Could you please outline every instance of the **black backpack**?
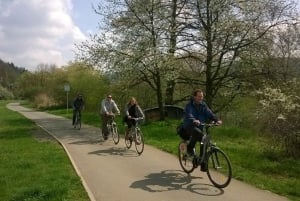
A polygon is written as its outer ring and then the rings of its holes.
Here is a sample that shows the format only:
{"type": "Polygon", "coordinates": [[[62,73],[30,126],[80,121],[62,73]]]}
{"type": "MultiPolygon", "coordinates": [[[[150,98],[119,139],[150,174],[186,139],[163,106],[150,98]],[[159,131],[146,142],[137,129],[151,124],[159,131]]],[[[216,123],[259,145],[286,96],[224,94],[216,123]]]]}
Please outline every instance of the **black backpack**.
{"type": "Polygon", "coordinates": [[[185,130],[183,126],[183,122],[181,122],[176,128],[176,133],[184,140],[189,140],[190,136],[186,130],[185,130]]]}

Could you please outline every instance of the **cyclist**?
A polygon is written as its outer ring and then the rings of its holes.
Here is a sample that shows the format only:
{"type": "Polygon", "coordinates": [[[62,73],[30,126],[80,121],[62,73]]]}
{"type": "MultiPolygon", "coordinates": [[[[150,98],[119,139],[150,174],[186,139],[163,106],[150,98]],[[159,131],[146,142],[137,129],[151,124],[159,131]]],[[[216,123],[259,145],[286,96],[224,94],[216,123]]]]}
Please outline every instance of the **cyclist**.
{"type": "Polygon", "coordinates": [[[127,139],[129,131],[133,125],[134,127],[136,123],[136,121],[132,118],[140,118],[144,119],[145,117],[145,116],[141,108],[138,104],[135,97],[131,97],[129,101],[125,106],[125,116],[123,121],[127,124],[127,128],[125,132],[125,138],[127,139]]]}
{"type": "MultiPolygon", "coordinates": [[[[186,132],[191,135],[190,140],[187,146],[187,151],[189,156],[193,156],[195,154],[194,152],[194,148],[197,141],[201,141],[203,136],[202,129],[204,128],[199,124],[207,122],[208,120],[213,121],[219,124],[222,124],[222,121],[217,118],[217,117],[211,110],[203,100],[204,96],[203,91],[199,89],[196,89],[193,93],[191,99],[186,105],[184,112],[185,112],[184,122],[183,126],[186,132]]],[[[203,148],[201,145],[200,150],[200,154],[201,156],[203,152],[203,148]]],[[[201,164],[201,170],[204,170],[204,164],[201,164]]]]}
{"type": "Polygon", "coordinates": [[[107,97],[101,101],[101,107],[100,112],[102,120],[102,133],[104,137],[104,140],[107,140],[108,136],[107,121],[108,123],[109,118],[110,118],[116,114],[120,114],[120,111],[114,100],[113,100],[111,95],[107,95],[107,97]]]}
{"type": "Polygon", "coordinates": [[[79,117],[81,118],[81,111],[82,111],[84,107],[84,103],[83,96],[81,94],[77,94],[76,98],[74,99],[72,104],[73,112],[72,125],[74,125],[76,116],[76,111],[80,112],[79,113],[79,117]]]}

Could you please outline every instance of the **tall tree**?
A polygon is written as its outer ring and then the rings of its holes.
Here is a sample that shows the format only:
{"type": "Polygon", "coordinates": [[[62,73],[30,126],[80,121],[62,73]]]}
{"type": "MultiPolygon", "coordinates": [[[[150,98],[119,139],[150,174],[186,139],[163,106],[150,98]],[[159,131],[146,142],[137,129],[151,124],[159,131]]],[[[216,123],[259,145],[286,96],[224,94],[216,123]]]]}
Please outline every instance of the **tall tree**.
{"type": "Polygon", "coordinates": [[[213,105],[214,98],[221,92],[226,92],[226,97],[222,96],[225,104],[226,98],[229,102],[237,93],[238,86],[241,82],[240,69],[237,63],[241,63],[243,59],[247,58],[254,50],[257,52],[264,50],[261,45],[274,28],[290,22],[293,16],[291,12],[295,4],[289,1],[273,0],[244,1],[226,0],[206,0],[202,1],[197,0],[190,1],[186,7],[190,14],[186,18],[186,22],[190,28],[185,37],[186,45],[181,49],[185,52],[181,57],[194,58],[199,66],[199,77],[204,78],[194,82],[197,84],[202,84],[206,92],[206,100],[209,105],[213,105]]]}
{"type": "Polygon", "coordinates": [[[86,59],[99,66],[106,71],[110,70],[119,75],[128,83],[125,87],[131,87],[143,82],[147,83],[156,93],[157,102],[160,109],[162,120],[164,115],[163,107],[164,103],[174,103],[174,93],[177,83],[183,83],[188,84],[190,88],[203,87],[206,93],[206,101],[210,106],[214,105],[215,96],[224,98],[219,108],[220,109],[230,102],[239,92],[239,87],[243,81],[243,70],[239,64],[253,56],[257,56],[263,48],[270,33],[274,28],[290,22],[295,16],[292,12],[295,4],[291,1],[273,0],[238,1],[234,0],[150,0],[108,0],[113,6],[112,10],[98,6],[96,12],[102,15],[107,22],[104,34],[93,36],[90,41],[79,46],[81,58],[86,59]]]}

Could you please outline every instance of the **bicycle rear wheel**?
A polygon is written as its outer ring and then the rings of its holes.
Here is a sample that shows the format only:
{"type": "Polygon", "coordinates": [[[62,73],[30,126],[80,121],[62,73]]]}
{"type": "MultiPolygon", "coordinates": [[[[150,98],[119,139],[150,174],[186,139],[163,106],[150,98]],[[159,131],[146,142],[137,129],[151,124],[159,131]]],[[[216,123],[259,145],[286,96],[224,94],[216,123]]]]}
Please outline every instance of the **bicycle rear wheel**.
{"type": "Polygon", "coordinates": [[[134,138],[135,142],[135,147],[138,154],[141,155],[144,149],[144,142],[143,135],[141,131],[142,130],[137,129],[135,132],[135,138],[134,136],[135,140],[134,138]]]}
{"type": "Polygon", "coordinates": [[[222,150],[213,148],[208,154],[207,173],[209,179],[213,184],[215,186],[219,188],[224,188],[229,185],[230,182],[232,177],[232,170],[230,161],[228,157],[222,150]]]}
{"type": "Polygon", "coordinates": [[[117,126],[114,124],[112,126],[112,137],[115,144],[118,144],[119,143],[119,139],[120,139],[117,126]]]}
{"type": "Polygon", "coordinates": [[[180,165],[184,172],[188,173],[188,174],[192,172],[195,168],[193,164],[193,157],[188,157],[187,152],[187,143],[184,141],[183,141],[179,143],[178,148],[178,156],[180,165]]]}

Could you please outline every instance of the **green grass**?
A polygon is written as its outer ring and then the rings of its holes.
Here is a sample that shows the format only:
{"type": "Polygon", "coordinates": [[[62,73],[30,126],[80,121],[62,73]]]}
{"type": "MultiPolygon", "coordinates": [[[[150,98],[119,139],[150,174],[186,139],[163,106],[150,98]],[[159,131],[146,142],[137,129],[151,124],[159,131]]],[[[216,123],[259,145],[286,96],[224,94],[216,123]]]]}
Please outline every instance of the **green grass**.
{"type": "Polygon", "coordinates": [[[0,184],[1,188],[0,195],[0,200],[7,201],[74,201],[85,201],[89,200],[87,194],[84,189],[79,178],[75,172],[66,154],[61,146],[57,142],[50,140],[42,140],[35,137],[35,134],[42,132],[34,123],[15,112],[10,111],[5,107],[7,102],[0,100],[0,145],[1,149],[0,154],[0,184]]]}
{"type": "MultiPolygon", "coordinates": [[[[300,195],[300,161],[295,159],[285,157],[285,156],[280,150],[272,149],[269,141],[258,134],[248,130],[237,128],[228,127],[225,125],[212,129],[212,138],[227,154],[230,158],[233,168],[233,176],[237,179],[255,186],[259,188],[271,191],[280,195],[288,197],[291,201],[299,201],[300,195]]],[[[179,121],[171,121],[167,120],[163,122],[158,122],[146,123],[141,126],[145,138],[145,142],[167,152],[174,154],[177,154],[177,146],[180,140],[179,136],[175,133],[175,129],[179,121]]],[[[84,110],[82,119],[84,123],[95,126],[100,126],[100,120],[99,116],[96,112],[90,113],[84,110]]],[[[58,109],[46,111],[51,113],[69,118],[73,115],[71,109],[67,114],[66,109],[58,109]]],[[[121,115],[117,119],[118,125],[123,125],[121,121],[121,115]]],[[[124,126],[119,126],[121,133],[123,133],[124,126]]]]}

